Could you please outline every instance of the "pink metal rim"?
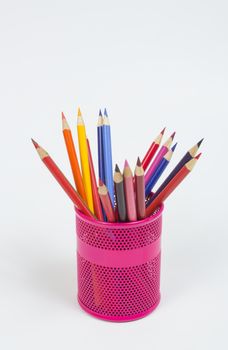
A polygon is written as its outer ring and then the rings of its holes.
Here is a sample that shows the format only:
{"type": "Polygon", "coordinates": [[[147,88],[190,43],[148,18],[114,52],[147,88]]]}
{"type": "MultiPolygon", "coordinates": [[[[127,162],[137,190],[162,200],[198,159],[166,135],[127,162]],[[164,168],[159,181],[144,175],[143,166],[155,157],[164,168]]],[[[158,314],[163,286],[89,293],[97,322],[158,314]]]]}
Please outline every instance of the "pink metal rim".
{"type": "Polygon", "coordinates": [[[150,314],[156,309],[160,302],[161,297],[159,294],[159,298],[155,304],[149,309],[145,311],[135,315],[129,316],[106,316],[92,311],[88,308],[80,301],[79,297],[77,298],[80,306],[85,312],[96,318],[107,321],[114,322],[126,322],[135,321],[139,319],[143,318],[149,315],[150,314]]]}
{"type": "Polygon", "coordinates": [[[147,223],[152,222],[159,218],[162,214],[164,209],[164,204],[162,203],[160,204],[158,212],[142,220],[122,223],[120,222],[117,223],[103,222],[89,217],[84,214],[75,207],[74,206],[75,210],[77,216],[81,218],[88,223],[96,226],[97,227],[117,228],[118,229],[123,228],[127,229],[128,228],[135,227],[139,227],[144,225],[147,223]]]}

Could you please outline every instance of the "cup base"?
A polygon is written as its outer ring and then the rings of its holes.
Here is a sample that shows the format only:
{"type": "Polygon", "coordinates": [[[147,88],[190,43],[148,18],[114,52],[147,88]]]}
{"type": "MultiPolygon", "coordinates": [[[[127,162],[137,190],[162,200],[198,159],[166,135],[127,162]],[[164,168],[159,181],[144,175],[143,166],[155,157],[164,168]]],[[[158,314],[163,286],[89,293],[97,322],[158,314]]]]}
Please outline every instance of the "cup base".
{"type": "Polygon", "coordinates": [[[159,293],[159,298],[155,304],[149,309],[141,313],[135,315],[129,316],[108,316],[102,315],[93,311],[92,311],[85,306],[80,300],[78,296],[78,302],[81,308],[87,313],[91,315],[96,318],[107,321],[114,322],[128,322],[140,319],[141,318],[145,317],[154,311],[157,307],[160,301],[160,295],[159,293]]]}

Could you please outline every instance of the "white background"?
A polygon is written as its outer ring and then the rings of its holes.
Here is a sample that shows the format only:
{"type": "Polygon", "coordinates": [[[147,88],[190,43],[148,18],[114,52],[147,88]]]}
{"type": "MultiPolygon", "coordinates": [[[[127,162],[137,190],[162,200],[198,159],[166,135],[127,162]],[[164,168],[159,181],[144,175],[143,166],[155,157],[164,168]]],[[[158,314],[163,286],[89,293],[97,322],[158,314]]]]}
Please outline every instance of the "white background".
{"type": "Polygon", "coordinates": [[[227,195],[227,148],[228,42],[227,1],[216,0],[167,1],[20,1],[1,1],[0,18],[1,51],[0,56],[1,123],[1,167],[0,274],[0,348],[5,349],[140,349],[227,349],[228,292],[227,269],[228,264],[227,195]],[[40,161],[30,141],[31,136],[46,148],[68,177],[72,179],[61,131],[61,110],[65,113],[76,137],[76,108],[81,105],[96,164],[96,127],[98,108],[107,107],[112,127],[113,160],[122,166],[126,157],[133,168],[138,155],[142,157],[153,139],[163,127],[167,126],[166,139],[175,128],[178,145],[171,166],[196,142],[205,137],[202,147],[203,154],[196,168],[166,203],[164,218],[162,256],[161,303],[155,312],[146,318],[135,322],[120,324],[99,321],[85,314],[76,303],[76,283],[74,215],[72,205],[40,161]]]}

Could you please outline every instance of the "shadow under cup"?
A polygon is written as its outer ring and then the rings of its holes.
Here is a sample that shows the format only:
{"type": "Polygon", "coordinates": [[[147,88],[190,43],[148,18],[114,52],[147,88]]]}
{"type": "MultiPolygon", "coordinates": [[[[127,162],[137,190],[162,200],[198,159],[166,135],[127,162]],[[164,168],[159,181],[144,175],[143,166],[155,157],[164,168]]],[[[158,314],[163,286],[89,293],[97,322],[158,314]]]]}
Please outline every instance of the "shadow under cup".
{"type": "Polygon", "coordinates": [[[78,301],[81,307],[88,313],[98,318],[106,320],[119,322],[135,320],[145,316],[154,310],[160,301],[160,259],[163,203],[150,217],[140,221],[124,223],[110,223],[98,221],[87,217],[77,210],[76,211],[77,255],[78,289],[78,301]]]}

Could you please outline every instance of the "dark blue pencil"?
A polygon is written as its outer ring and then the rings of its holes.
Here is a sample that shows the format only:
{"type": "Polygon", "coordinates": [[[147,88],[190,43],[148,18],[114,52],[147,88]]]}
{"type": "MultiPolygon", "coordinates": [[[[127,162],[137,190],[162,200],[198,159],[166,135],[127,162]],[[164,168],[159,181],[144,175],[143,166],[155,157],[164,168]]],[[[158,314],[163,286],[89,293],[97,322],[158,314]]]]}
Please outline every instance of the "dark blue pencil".
{"type": "Polygon", "coordinates": [[[148,196],[151,192],[151,191],[157,182],[164,171],[168,165],[172,157],[174,151],[176,147],[177,143],[165,154],[165,155],[159,163],[157,168],[151,177],[146,185],[145,190],[145,195],[148,196]]]}
{"type": "Polygon", "coordinates": [[[147,201],[147,206],[151,203],[168,184],[172,179],[180,170],[184,165],[192,159],[193,159],[196,154],[197,153],[200,146],[203,141],[203,139],[201,139],[198,143],[191,148],[183,157],[175,167],[164,181],[157,190],[152,196],[148,202],[147,201]]]}
{"type": "Polygon", "coordinates": [[[102,139],[103,139],[102,135],[103,123],[103,119],[102,114],[100,109],[99,114],[97,126],[97,137],[98,155],[98,167],[99,177],[103,182],[105,181],[104,168],[103,150],[103,144],[102,139]]]}
{"type": "Polygon", "coordinates": [[[112,156],[111,137],[111,133],[109,120],[108,115],[106,109],[104,111],[103,123],[102,132],[103,147],[104,167],[104,174],[105,180],[104,182],[108,189],[112,205],[113,205],[114,208],[114,188],[113,175],[112,156]]]}

